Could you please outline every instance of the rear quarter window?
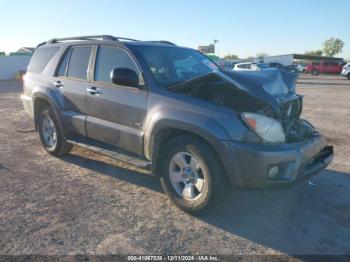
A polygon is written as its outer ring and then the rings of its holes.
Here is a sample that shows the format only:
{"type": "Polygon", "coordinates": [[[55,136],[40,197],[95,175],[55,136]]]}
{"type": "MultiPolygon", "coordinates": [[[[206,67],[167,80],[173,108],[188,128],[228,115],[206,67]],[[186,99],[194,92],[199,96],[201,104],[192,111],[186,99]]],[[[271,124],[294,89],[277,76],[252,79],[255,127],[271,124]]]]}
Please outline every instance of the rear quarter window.
{"type": "Polygon", "coordinates": [[[49,47],[47,48],[40,48],[36,50],[31,60],[28,70],[28,72],[37,73],[42,73],[47,65],[54,55],[58,52],[59,48],[60,47],[49,47]]]}

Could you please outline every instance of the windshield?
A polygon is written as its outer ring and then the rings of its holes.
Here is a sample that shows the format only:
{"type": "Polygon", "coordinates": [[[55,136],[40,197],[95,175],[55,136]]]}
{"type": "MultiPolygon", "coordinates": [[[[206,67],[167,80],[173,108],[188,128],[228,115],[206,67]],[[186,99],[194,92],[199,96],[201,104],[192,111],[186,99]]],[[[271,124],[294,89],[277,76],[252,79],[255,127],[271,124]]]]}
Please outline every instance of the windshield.
{"type": "Polygon", "coordinates": [[[219,70],[218,66],[205,56],[194,50],[184,48],[163,46],[141,46],[137,48],[146,62],[150,70],[157,81],[161,86],[168,87],[191,79],[203,75],[219,70]]]}

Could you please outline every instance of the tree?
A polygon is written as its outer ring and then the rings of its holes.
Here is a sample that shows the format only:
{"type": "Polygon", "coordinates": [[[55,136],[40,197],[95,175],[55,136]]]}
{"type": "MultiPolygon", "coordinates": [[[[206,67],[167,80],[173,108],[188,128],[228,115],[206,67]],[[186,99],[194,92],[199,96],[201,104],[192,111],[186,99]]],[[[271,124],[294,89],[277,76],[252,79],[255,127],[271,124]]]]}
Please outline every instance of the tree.
{"type": "Polygon", "coordinates": [[[324,46],[323,50],[326,55],[332,57],[337,54],[340,54],[338,53],[342,52],[342,48],[344,47],[344,42],[341,40],[337,38],[332,37],[324,42],[323,45],[324,46]]]}
{"type": "Polygon", "coordinates": [[[256,56],[256,58],[262,59],[263,58],[269,55],[265,53],[257,53],[256,56]]]}
{"type": "Polygon", "coordinates": [[[224,55],[224,59],[230,59],[235,60],[240,58],[236,55],[233,54],[229,54],[225,56],[224,55]]]}
{"type": "Polygon", "coordinates": [[[322,56],[323,55],[323,51],[321,50],[316,50],[314,51],[308,51],[303,54],[307,55],[318,56],[322,56]]]}

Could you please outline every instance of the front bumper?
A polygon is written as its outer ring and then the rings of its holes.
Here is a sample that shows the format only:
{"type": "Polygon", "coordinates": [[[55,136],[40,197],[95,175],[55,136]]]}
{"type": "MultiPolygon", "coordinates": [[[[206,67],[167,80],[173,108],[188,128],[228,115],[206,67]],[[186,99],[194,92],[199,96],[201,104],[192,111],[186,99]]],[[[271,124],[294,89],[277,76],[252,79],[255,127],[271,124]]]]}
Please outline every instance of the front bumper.
{"type": "Polygon", "coordinates": [[[322,136],[318,135],[302,142],[291,144],[285,144],[273,146],[262,144],[251,144],[235,142],[229,142],[230,146],[225,148],[230,148],[231,159],[233,157],[232,163],[229,172],[226,168],[232,183],[238,177],[242,184],[241,187],[248,188],[283,187],[294,185],[308,179],[314,175],[318,174],[330,164],[334,155],[332,146],[327,146],[326,140],[322,136]],[[278,171],[272,179],[269,173],[273,167],[278,167],[278,171]]]}

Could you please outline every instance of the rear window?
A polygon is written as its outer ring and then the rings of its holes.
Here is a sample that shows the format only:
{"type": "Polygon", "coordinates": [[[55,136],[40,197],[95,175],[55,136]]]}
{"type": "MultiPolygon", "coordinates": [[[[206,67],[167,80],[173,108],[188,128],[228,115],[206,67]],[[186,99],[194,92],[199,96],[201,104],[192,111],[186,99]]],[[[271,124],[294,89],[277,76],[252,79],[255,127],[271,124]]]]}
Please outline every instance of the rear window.
{"type": "Polygon", "coordinates": [[[68,68],[67,72],[67,76],[73,78],[81,79],[83,80],[87,79],[87,71],[91,53],[92,47],[88,46],[83,46],[85,47],[72,47],[71,51],[68,68]]]}
{"type": "Polygon", "coordinates": [[[49,62],[54,55],[58,52],[59,48],[60,47],[51,47],[47,48],[41,48],[36,50],[31,60],[28,71],[34,73],[42,73],[49,62]]]}

